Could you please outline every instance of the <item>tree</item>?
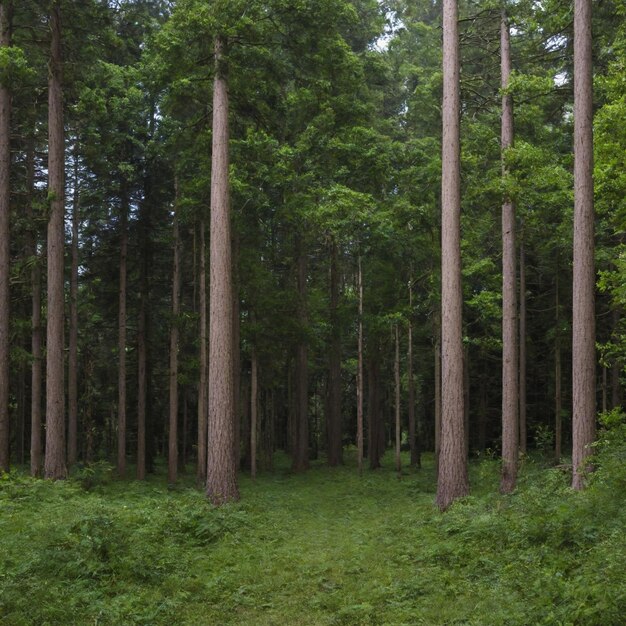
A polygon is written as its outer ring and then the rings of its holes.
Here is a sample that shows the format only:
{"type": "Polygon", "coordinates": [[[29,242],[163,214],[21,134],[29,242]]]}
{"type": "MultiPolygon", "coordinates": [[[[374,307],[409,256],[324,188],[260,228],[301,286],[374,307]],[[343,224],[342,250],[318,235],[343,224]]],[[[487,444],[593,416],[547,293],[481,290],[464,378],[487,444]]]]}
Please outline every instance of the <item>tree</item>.
{"type": "Polygon", "coordinates": [[[573,283],[573,321],[572,368],[573,451],[572,455],[573,473],[572,488],[579,490],[584,488],[587,459],[591,452],[589,447],[595,438],[595,415],[596,411],[595,388],[595,277],[594,252],[593,165],[593,129],[591,0],[575,0],[574,5],[574,202],[573,283]]]}
{"type": "MultiPolygon", "coordinates": [[[[10,175],[11,153],[10,143],[11,131],[11,95],[9,86],[4,80],[0,86],[0,471],[9,471],[10,457],[9,411],[10,363],[9,318],[10,300],[10,175]]],[[[0,3],[0,47],[4,49],[11,47],[11,20],[12,2],[5,0],[0,3]]]]}
{"type": "Polygon", "coordinates": [[[239,499],[236,468],[233,454],[235,419],[233,387],[233,354],[232,285],[229,174],[229,131],[228,126],[229,104],[226,71],[226,39],[219,34],[215,39],[215,69],[213,103],[213,132],[211,188],[210,257],[209,367],[208,380],[208,394],[209,400],[208,427],[207,476],[206,492],[210,501],[216,505],[239,499]]]}
{"type": "MultiPolygon", "coordinates": [[[[518,412],[519,408],[518,383],[518,339],[517,310],[515,212],[514,205],[510,197],[506,194],[502,207],[502,343],[503,347],[502,366],[502,470],[500,489],[503,493],[511,493],[515,488],[517,476],[519,433],[518,412]]],[[[501,145],[503,160],[503,178],[507,176],[506,153],[513,144],[513,108],[512,97],[508,92],[511,69],[511,56],[509,26],[505,8],[501,15],[501,68],[502,108],[501,145]]]]}
{"type": "Polygon", "coordinates": [[[168,448],[168,484],[176,483],[178,468],[178,373],[179,327],[181,271],[180,236],[178,214],[179,193],[178,188],[178,182],[176,182],[176,194],[173,221],[173,247],[172,292],[172,309],[170,333],[169,398],[169,425],[168,448]]]}
{"type": "Polygon", "coordinates": [[[447,509],[454,500],[468,494],[469,489],[464,431],[464,406],[462,320],[461,264],[460,251],[460,121],[458,8],[456,0],[444,0],[443,9],[443,114],[442,163],[442,386],[442,425],[436,503],[441,510],[447,509]]]}
{"type": "Polygon", "coordinates": [[[64,187],[65,167],[63,114],[61,25],[60,0],[52,0],[50,7],[50,24],[51,40],[48,89],[49,129],[48,171],[49,175],[48,187],[49,209],[47,247],[48,262],[47,271],[47,306],[46,419],[45,478],[58,479],[66,477],[65,455],[64,366],[64,209],[65,191],[64,187]]]}

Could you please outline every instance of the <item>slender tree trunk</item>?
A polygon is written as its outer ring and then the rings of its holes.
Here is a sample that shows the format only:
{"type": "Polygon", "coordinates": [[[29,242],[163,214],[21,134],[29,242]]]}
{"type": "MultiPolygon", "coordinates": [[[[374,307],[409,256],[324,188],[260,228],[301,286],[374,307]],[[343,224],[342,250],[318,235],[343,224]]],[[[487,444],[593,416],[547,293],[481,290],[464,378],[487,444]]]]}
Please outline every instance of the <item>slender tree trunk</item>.
{"type": "Polygon", "coordinates": [[[401,478],[401,412],[400,365],[400,344],[398,323],[395,326],[395,358],[394,367],[395,389],[395,459],[396,471],[401,478]]]}
{"type": "Polygon", "coordinates": [[[470,377],[469,344],[464,344],[463,355],[463,375],[464,407],[464,429],[465,451],[466,457],[469,457],[470,441],[470,377]]]}
{"type": "Polygon", "coordinates": [[[362,271],[361,256],[358,256],[358,263],[357,287],[358,295],[358,345],[357,349],[358,353],[357,366],[357,455],[358,473],[362,476],[363,468],[364,446],[363,410],[364,390],[363,367],[363,292],[362,271]]]}
{"type": "MultiPolygon", "coordinates": [[[[10,164],[11,160],[10,145],[11,123],[11,93],[9,87],[3,84],[0,88],[0,471],[8,471],[10,463],[9,391],[10,385],[10,343],[9,339],[10,299],[10,164]]],[[[11,19],[12,3],[5,0],[0,3],[0,48],[7,48],[11,46],[11,19]]]]}
{"type": "Polygon", "coordinates": [[[596,402],[595,383],[596,360],[595,355],[595,278],[594,253],[593,158],[592,44],[591,23],[592,5],[591,0],[574,0],[574,232],[573,265],[573,342],[572,346],[573,430],[573,475],[572,488],[579,490],[585,486],[585,474],[588,469],[587,457],[591,454],[590,445],[595,437],[596,402]]]}
{"type": "MultiPolygon", "coordinates": [[[[515,206],[509,197],[505,197],[502,207],[502,298],[502,340],[503,344],[502,361],[502,471],[500,489],[501,493],[510,493],[515,489],[517,478],[519,440],[518,341],[518,323],[516,277],[516,257],[515,206]]],[[[509,173],[504,160],[506,151],[512,147],[514,137],[512,96],[507,92],[511,70],[511,56],[509,27],[506,12],[503,8],[501,15],[501,84],[503,91],[502,101],[501,146],[503,160],[502,175],[505,180],[509,173]]]]}
{"type": "Polygon", "coordinates": [[[417,438],[417,430],[415,406],[415,384],[413,370],[413,305],[412,296],[413,280],[411,275],[409,286],[409,310],[408,333],[407,364],[408,388],[408,430],[410,454],[410,465],[414,467],[421,467],[420,450],[420,445],[417,438]]]}
{"type": "Polygon", "coordinates": [[[169,427],[168,450],[168,483],[173,484],[177,481],[178,475],[178,360],[179,338],[180,290],[181,275],[180,260],[180,233],[178,219],[178,204],[179,200],[178,185],[176,180],[176,204],[174,208],[173,225],[173,237],[174,241],[172,291],[172,318],[170,330],[169,396],[169,427]]]}
{"type": "Polygon", "coordinates": [[[469,493],[466,450],[464,431],[462,316],[461,264],[460,251],[460,118],[458,8],[456,0],[443,0],[443,127],[442,150],[442,413],[441,450],[438,469],[437,504],[441,511],[447,509],[454,500],[469,493]]]}
{"type": "Polygon", "coordinates": [[[68,468],[76,465],[78,450],[78,261],[79,215],[80,209],[79,205],[78,150],[74,149],[74,182],[72,216],[71,267],[70,284],[69,340],[68,363],[68,433],[67,458],[68,468]]]}
{"type": "Polygon", "coordinates": [[[239,238],[238,233],[234,233],[232,237],[233,295],[233,357],[234,429],[233,452],[235,467],[239,469],[241,461],[241,388],[240,317],[239,278],[238,266],[239,250],[239,238]]]}
{"type": "Polygon", "coordinates": [[[307,293],[307,269],[306,256],[302,236],[296,237],[297,273],[298,292],[299,296],[298,315],[301,328],[301,336],[297,346],[295,376],[295,407],[296,411],[295,424],[295,448],[293,452],[293,461],[292,466],[294,471],[304,471],[309,467],[308,450],[309,438],[308,415],[308,343],[304,335],[308,320],[306,303],[307,293]]]}
{"type": "Polygon", "coordinates": [[[126,387],[126,342],[127,308],[126,302],[127,296],[127,265],[128,243],[128,196],[125,186],[123,186],[120,201],[120,240],[119,263],[118,312],[118,405],[117,428],[117,467],[119,476],[124,477],[126,473],[126,410],[127,406],[126,387]]]}
{"type": "Polygon", "coordinates": [[[557,252],[557,264],[555,276],[555,326],[556,330],[555,343],[555,445],[554,454],[556,463],[560,462],[562,454],[562,419],[561,415],[562,409],[562,365],[561,356],[560,319],[559,278],[560,267],[558,253],[557,252]]]}
{"type": "Polygon", "coordinates": [[[206,491],[208,499],[216,505],[239,499],[237,480],[237,470],[234,461],[235,418],[233,368],[233,308],[229,168],[229,130],[228,126],[229,106],[225,61],[225,42],[219,35],[215,40],[215,62],[216,66],[213,95],[213,128],[212,151],[210,247],[210,296],[208,396],[209,400],[208,425],[207,476],[206,491]]]}
{"type": "Polygon", "coordinates": [[[251,477],[254,481],[257,471],[257,431],[258,427],[257,423],[258,407],[258,369],[256,349],[253,346],[251,357],[251,370],[250,415],[250,457],[251,477]]]}
{"type": "Polygon", "coordinates": [[[146,412],[147,390],[147,348],[146,343],[147,309],[146,294],[142,291],[140,298],[140,306],[138,324],[138,333],[137,338],[138,346],[137,350],[138,366],[138,389],[137,428],[137,480],[144,480],[146,473],[146,412]]]}
{"type": "Polygon", "coordinates": [[[198,394],[197,439],[197,484],[205,484],[206,480],[207,454],[207,438],[208,372],[207,325],[206,275],[206,257],[205,224],[202,220],[200,224],[199,277],[199,318],[200,328],[199,332],[200,340],[200,360],[198,394]]]}
{"type": "Polygon", "coordinates": [[[438,469],[441,449],[442,406],[441,387],[441,348],[440,335],[437,333],[434,349],[434,402],[434,429],[435,465],[438,469]]]}
{"type": "Polygon", "coordinates": [[[50,199],[47,246],[48,265],[47,272],[47,321],[46,432],[45,478],[64,479],[67,473],[65,462],[64,333],[64,163],[64,144],[60,1],[53,0],[50,13],[51,51],[49,70],[49,120],[48,191],[50,199]]]}
{"type": "Polygon", "coordinates": [[[520,242],[519,261],[519,293],[520,297],[519,312],[519,422],[519,449],[522,454],[526,454],[526,442],[528,438],[526,431],[526,261],[524,255],[524,243],[523,238],[520,242]]]}
{"type": "Polygon", "coordinates": [[[339,302],[339,275],[338,246],[333,237],[330,246],[330,317],[331,331],[329,358],[327,408],[326,414],[327,436],[327,446],[328,464],[333,467],[342,463],[341,416],[341,339],[338,310],[339,302]]]}

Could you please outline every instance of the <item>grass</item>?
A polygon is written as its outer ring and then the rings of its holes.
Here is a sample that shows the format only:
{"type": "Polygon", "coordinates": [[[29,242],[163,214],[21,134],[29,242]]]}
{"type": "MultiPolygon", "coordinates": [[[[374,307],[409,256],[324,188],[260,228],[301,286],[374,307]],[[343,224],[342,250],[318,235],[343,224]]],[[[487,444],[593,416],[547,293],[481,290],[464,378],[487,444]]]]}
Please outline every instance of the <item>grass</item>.
{"type": "Polygon", "coordinates": [[[626,472],[618,465],[624,449],[614,447],[606,468],[583,495],[569,491],[562,471],[546,470],[527,460],[515,495],[497,496],[498,462],[489,459],[471,464],[472,494],[442,515],[433,506],[435,482],[432,458],[426,457],[423,470],[407,469],[398,481],[389,458],[382,470],[357,476],[353,462],[335,470],[316,463],[305,475],[290,474],[285,458],[274,472],[261,475],[255,483],[241,476],[242,502],[214,510],[189,482],[169,491],[161,474],[144,483],[101,480],[35,481],[15,473],[0,480],[0,623],[7,626],[58,624],[122,625],[235,624],[249,625],[556,624],[621,625],[626,614],[625,521],[626,472]]]}

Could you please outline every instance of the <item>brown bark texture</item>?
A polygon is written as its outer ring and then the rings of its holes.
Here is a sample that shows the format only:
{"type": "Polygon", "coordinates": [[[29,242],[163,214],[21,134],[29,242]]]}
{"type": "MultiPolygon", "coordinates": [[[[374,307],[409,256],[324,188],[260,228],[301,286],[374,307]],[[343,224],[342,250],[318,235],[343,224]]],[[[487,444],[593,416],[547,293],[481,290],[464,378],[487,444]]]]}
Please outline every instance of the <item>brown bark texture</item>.
{"type": "Polygon", "coordinates": [[[70,468],[76,464],[78,451],[78,262],[79,250],[78,246],[79,230],[79,205],[78,156],[76,149],[73,154],[74,170],[72,214],[71,265],[70,274],[69,338],[68,363],[68,424],[67,463],[70,468]]]}
{"type": "Polygon", "coordinates": [[[308,343],[305,332],[308,322],[308,316],[306,303],[307,295],[307,262],[303,239],[299,234],[295,243],[297,259],[297,282],[299,303],[298,304],[298,314],[301,330],[301,335],[296,350],[295,377],[295,396],[294,445],[292,467],[294,471],[305,471],[309,466],[308,390],[308,343]]]}
{"type": "MultiPolygon", "coordinates": [[[[411,319],[409,319],[408,326],[407,370],[408,382],[408,430],[410,454],[410,465],[416,467],[421,467],[420,450],[420,443],[418,440],[415,406],[415,382],[413,372],[413,324],[411,319]]],[[[412,316],[412,278],[409,287],[409,315],[412,316]]]]}
{"type": "Polygon", "coordinates": [[[593,186],[593,156],[592,63],[591,0],[574,0],[574,228],[573,251],[573,308],[572,371],[573,448],[572,455],[573,473],[572,488],[579,490],[585,486],[585,473],[589,470],[587,458],[591,453],[590,445],[595,437],[596,403],[595,304],[594,225],[593,186]]]}
{"type": "MultiPolygon", "coordinates": [[[[0,85],[0,471],[8,471],[10,463],[10,421],[9,406],[10,360],[9,324],[10,308],[10,169],[11,93],[8,86],[0,85]]],[[[0,5],[0,47],[7,47],[11,45],[10,3],[4,0],[0,5]]]]}
{"type": "Polygon", "coordinates": [[[257,471],[257,432],[258,426],[257,422],[258,410],[258,366],[256,350],[253,347],[251,357],[251,373],[250,396],[250,458],[251,478],[255,480],[257,471]]]}
{"type": "MultiPolygon", "coordinates": [[[[173,220],[173,238],[174,242],[172,282],[172,318],[170,330],[169,397],[169,420],[168,443],[168,484],[174,484],[178,477],[178,365],[179,331],[180,295],[181,272],[180,267],[180,233],[177,212],[177,206],[175,206],[173,220]]],[[[178,188],[176,195],[178,200],[178,188]]]]}
{"type": "Polygon", "coordinates": [[[232,234],[232,241],[233,311],[233,387],[234,425],[233,452],[235,467],[239,469],[241,462],[241,354],[240,349],[241,339],[240,316],[239,277],[238,265],[239,251],[239,237],[237,232],[232,234]]]}
{"type": "Polygon", "coordinates": [[[216,70],[214,79],[211,194],[210,249],[210,302],[209,335],[208,400],[207,498],[214,504],[218,505],[239,499],[236,468],[233,456],[235,420],[233,368],[233,305],[229,173],[229,130],[228,126],[229,104],[224,56],[225,41],[219,35],[215,40],[215,56],[216,70]]]}
{"type": "Polygon", "coordinates": [[[126,334],[127,318],[127,266],[128,244],[128,195],[124,189],[121,195],[120,218],[119,282],[118,291],[118,394],[117,437],[117,470],[120,477],[124,477],[126,473],[126,411],[127,405],[126,382],[126,346],[127,338],[126,334]]]}
{"type": "Polygon", "coordinates": [[[199,225],[200,231],[199,270],[199,313],[200,359],[198,393],[197,440],[197,483],[204,485],[206,480],[207,428],[208,382],[208,356],[207,333],[206,253],[205,224],[202,220],[199,225]]]}
{"type": "Polygon", "coordinates": [[[461,265],[460,250],[460,115],[458,9],[456,0],[443,0],[443,126],[442,149],[442,426],[436,502],[441,511],[447,509],[454,500],[469,493],[464,425],[461,265]]]}
{"type": "Polygon", "coordinates": [[[54,1],[51,5],[50,20],[51,42],[48,89],[49,150],[48,155],[48,192],[50,200],[47,245],[47,305],[46,416],[46,442],[44,476],[50,479],[60,479],[66,477],[65,447],[64,326],[64,145],[60,2],[54,1]]]}
{"type": "Polygon", "coordinates": [[[341,339],[338,310],[339,302],[339,272],[338,247],[336,242],[333,238],[330,245],[330,314],[331,334],[329,350],[329,366],[328,373],[326,423],[327,429],[327,458],[329,466],[336,466],[342,463],[341,416],[341,339]]]}
{"type": "Polygon", "coordinates": [[[527,445],[526,393],[526,287],[525,256],[523,235],[520,242],[520,278],[519,291],[520,295],[519,314],[519,387],[518,391],[519,399],[519,448],[521,453],[526,453],[527,445]]]}
{"type": "Polygon", "coordinates": [[[362,266],[361,257],[359,256],[358,261],[357,280],[358,302],[358,314],[357,379],[357,462],[359,475],[361,475],[363,470],[364,444],[364,429],[363,418],[364,396],[363,340],[363,295],[362,272],[362,266]]]}
{"type": "MultiPolygon", "coordinates": [[[[502,207],[502,383],[502,469],[500,487],[501,493],[510,493],[515,489],[517,478],[519,438],[518,347],[517,279],[516,265],[516,239],[515,208],[512,200],[505,196],[502,207]]],[[[502,173],[504,179],[509,174],[505,162],[505,152],[513,146],[514,134],[512,96],[507,92],[511,70],[511,51],[509,26],[506,12],[502,10],[500,25],[501,37],[501,85],[503,92],[502,98],[501,129],[502,173]]]]}
{"type": "Polygon", "coordinates": [[[395,394],[395,461],[396,471],[400,477],[402,468],[401,463],[401,398],[400,375],[400,348],[399,329],[397,323],[395,326],[395,349],[394,372],[395,394]]]}

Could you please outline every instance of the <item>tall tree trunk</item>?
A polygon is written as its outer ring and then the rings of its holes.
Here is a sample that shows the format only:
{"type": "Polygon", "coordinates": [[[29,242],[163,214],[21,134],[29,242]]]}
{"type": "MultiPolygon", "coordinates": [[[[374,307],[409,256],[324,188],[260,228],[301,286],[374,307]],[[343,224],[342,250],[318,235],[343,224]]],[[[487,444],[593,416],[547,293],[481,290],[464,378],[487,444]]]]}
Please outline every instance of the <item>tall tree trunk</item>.
{"type": "Polygon", "coordinates": [[[469,350],[469,344],[464,344],[463,351],[463,376],[464,410],[464,429],[465,451],[466,458],[469,457],[470,441],[470,373],[469,350]]]}
{"type": "Polygon", "coordinates": [[[330,244],[330,326],[329,367],[328,371],[326,423],[327,429],[327,448],[328,464],[333,467],[342,463],[341,416],[341,337],[338,312],[339,300],[339,272],[338,247],[334,237],[330,244]]]}
{"type": "Polygon", "coordinates": [[[124,477],[126,473],[126,411],[127,405],[126,382],[127,373],[126,366],[127,288],[128,225],[128,194],[124,183],[120,195],[120,227],[119,275],[118,298],[118,405],[117,428],[117,469],[120,477],[124,477]]]}
{"type": "Polygon", "coordinates": [[[460,247],[460,119],[458,9],[457,0],[443,0],[443,114],[442,163],[442,420],[441,441],[436,502],[441,511],[447,509],[454,500],[469,493],[464,425],[461,266],[460,247]]]}
{"type": "MultiPolygon", "coordinates": [[[[440,333],[437,333],[434,349],[434,429],[434,445],[435,465],[438,474],[439,461],[441,450],[442,411],[441,382],[441,348],[440,333]]],[[[437,329],[439,329],[437,324],[437,329]]]]}
{"type": "Polygon", "coordinates": [[[199,226],[200,230],[199,271],[199,313],[200,359],[198,393],[197,440],[197,484],[204,484],[206,480],[207,454],[207,435],[208,371],[207,321],[206,276],[206,255],[205,224],[202,219],[199,226]]]}
{"type": "Polygon", "coordinates": [[[233,368],[233,306],[229,172],[229,130],[228,126],[229,106],[224,54],[226,41],[218,35],[215,40],[215,72],[213,96],[213,123],[211,191],[210,256],[210,299],[208,396],[209,400],[208,423],[207,477],[206,492],[210,501],[216,505],[239,499],[236,468],[233,454],[235,431],[235,420],[233,368]]]}
{"type": "Polygon", "coordinates": [[[407,357],[408,365],[407,369],[408,383],[408,425],[409,437],[410,459],[410,465],[416,467],[421,467],[420,450],[420,443],[418,440],[415,406],[415,384],[413,370],[413,323],[412,318],[413,314],[412,293],[412,275],[409,284],[409,309],[407,357]]]}
{"type": "Polygon", "coordinates": [[[70,277],[69,345],[68,358],[68,428],[67,461],[69,468],[77,463],[78,445],[78,272],[79,204],[79,182],[78,151],[75,147],[73,158],[74,162],[74,172],[72,212],[71,272],[70,277]]]}
{"type": "Polygon", "coordinates": [[[518,391],[519,395],[519,426],[520,452],[525,454],[527,449],[526,386],[526,285],[525,254],[523,236],[523,232],[520,241],[520,280],[519,291],[520,295],[519,316],[519,387],[518,391]]]}
{"type": "Polygon", "coordinates": [[[174,243],[172,285],[172,318],[170,330],[169,397],[169,426],[168,449],[168,483],[173,484],[177,481],[178,475],[178,360],[179,338],[180,290],[181,275],[180,262],[180,233],[178,219],[178,208],[179,198],[178,185],[176,180],[176,196],[173,220],[173,237],[174,243]]]}
{"type": "Polygon", "coordinates": [[[257,471],[257,438],[258,426],[257,422],[258,408],[258,367],[256,350],[253,346],[251,356],[250,414],[250,459],[251,477],[254,481],[257,471]]]}
{"type": "Polygon", "coordinates": [[[139,309],[137,333],[137,365],[138,369],[137,390],[137,448],[136,471],[138,480],[144,480],[146,475],[146,422],[148,391],[147,355],[148,297],[149,286],[148,281],[148,239],[147,208],[144,203],[142,210],[145,214],[140,217],[141,222],[139,236],[141,253],[139,285],[139,309]]]}
{"type": "Polygon", "coordinates": [[[307,262],[303,239],[299,234],[295,242],[297,260],[298,314],[301,335],[296,350],[295,385],[295,446],[292,465],[294,471],[303,471],[308,469],[309,463],[308,455],[309,441],[308,412],[308,344],[305,332],[308,322],[308,318],[306,302],[307,296],[307,262]]]}
{"type": "Polygon", "coordinates": [[[394,363],[395,395],[395,459],[396,471],[400,478],[402,469],[401,464],[401,412],[400,365],[400,344],[398,323],[395,326],[395,359],[394,363]]]}
{"type": "MultiPolygon", "coordinates": [[[[0,88],[0,471],[8,471],[10,463],[9,391],[10,383],[10,344],[9,340],[10,292],[10,164],[11,160],[10,145],[11,123],[11,93],[9,87],[3,84],[0,88]]],[[[6,0],[0,2],[0,48],[7,48],[11,46],[11,19],[12,3],[6,0]]]]}
{"type": "MultiPolygon", "coordinates": [[[[515,489],[517,478],[519,438],[518,343],[518,314],[517,310],[515,208],[511,199],[507,195],[502,206],[502,339],[503,344],[502,359],[502,471],[500,489],[501,493],[510,493],[515,489]]],[[[502,175],[505,180],[509,172],[505,163],[505,152],[513,146],[514,133],[512,96],[507,92],[511,70],[511,55],[509,27],[506,12],[503,8],[501,15],[501,84],[503,92],[501,129],[502,175]]]]}
{"type": "Polygon", "coordinates": [[[234,427],[233,452],[235,467],[239,469],[241,462],[241,359],[240,345],[241,341],[240,316],[239,277],[238,265],[239,251],[239,235],[235,232],[232,237],[233,293],[233,385],[234,427]]]}
{"type": "Polygon", "coordinates": [[[359,255],[358,259],[357,280],[358,302],[358,345],[357,349],[358,353],[357,364],[357,454],[358,474],[362,475],[363,468],[364,446],[363,409],[364,400],[363,359],[363,292],[362,269],[361,256],[359,255]]]}
{"type": "Polygon", "coordinates": [[[64,143],[60,4],[59,0],[52,0],[50,13],[51,51],[49,69],[49,112],[48,194],[50,199],[47,245],[48,266],[47,271],[47,310],[46,415],[46,432],[45,477],[52,479],[65,478],[67,472],[65,462],[64,339],[64,167],[64,143]]]}
{"type": "Polygon", "coordinates": [[[596,402],[595,385],[596,358],[595,353],[595,278],[594,253],[593,158],[592,63],[591,0],[574,0],[574,220],[573,275],[573,325],[572,366],[573,450],[572,456],[573,472],[572,488],[579,490],[585,486],[585,474],[588,469],[587,457],[591,454],[590,445],[595,437],[596,402]]]}

